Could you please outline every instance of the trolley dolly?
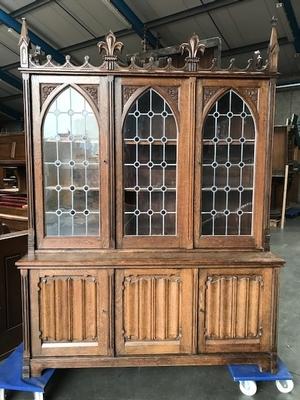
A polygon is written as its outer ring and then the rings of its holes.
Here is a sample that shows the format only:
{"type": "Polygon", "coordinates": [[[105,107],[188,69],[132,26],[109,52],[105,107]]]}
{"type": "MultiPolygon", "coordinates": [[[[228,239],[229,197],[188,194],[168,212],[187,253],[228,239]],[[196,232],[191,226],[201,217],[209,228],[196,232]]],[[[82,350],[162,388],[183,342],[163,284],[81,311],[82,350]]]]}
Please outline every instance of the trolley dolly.
{"type": "Polygon", "coordinates": [[[240,390],[243,394],[248,396],[252,396],[256,393],[257,389],[257,382],[262,381],[275,381],[276,386],[278,390],[282,393],[288,393],[292,391],[294,387],[293,377],[292,376],[284,362],[278,357],[278,362],[277,366],[278,368],[277,373],[274,374],[266,372],[260,372],[260,371],[257,365],[249,365],[243,364],[233,365],[229,365],[228,368],[234,381],[239,382],[239,386],[240,390]]]}
{"type": "Polygon", "coordinates": [[[44,390],[46,385],[56,369],[49,369],[45,370],[43,374],[39,377],[27,379],[22,379],[23,353],[23,344],[20,344],[4,361],[0,363],[0,400],[5,400],[5,390],[11,390],[33,392],[35,400],[43,400],[44,396],[44,390]]]}

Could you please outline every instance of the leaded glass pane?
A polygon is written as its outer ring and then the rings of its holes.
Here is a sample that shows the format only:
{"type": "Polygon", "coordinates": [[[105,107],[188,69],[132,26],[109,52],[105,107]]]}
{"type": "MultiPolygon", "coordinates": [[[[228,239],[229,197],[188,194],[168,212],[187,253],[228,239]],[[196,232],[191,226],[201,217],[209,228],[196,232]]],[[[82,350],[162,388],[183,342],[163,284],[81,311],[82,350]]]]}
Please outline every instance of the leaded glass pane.
{"type": "Polygon", "coordinates": [[[166,102],[155,90],[149,89],[135,101],[129,110],[124,123],[123,132],[124,145],[123,150],[124,172],[124,229],[125,235],[134,236],[157,236],[176,235],[176,190],[177,184],[176,180],[177,160],[177,138],[178,134],[175,116],[166,102]]]}
{"type": "Polygon", "coordinates": [[[255,141],[255,124],[250,111],[245,102],[234,91],[230,90],[221,97],[212,107],[205,120],[203,132],[202,197],[202,235],[251,235],[252,231],[253,196],[255,141]]]}
{"type": "Polygon", "coordinates": [[[44,193],[45,209],[45,236],[99,236],[99,131],[96,118],[90,106],[83,96],[73,88],[67,88],[54,99],[46,115],[43,126],[44,193]]]}

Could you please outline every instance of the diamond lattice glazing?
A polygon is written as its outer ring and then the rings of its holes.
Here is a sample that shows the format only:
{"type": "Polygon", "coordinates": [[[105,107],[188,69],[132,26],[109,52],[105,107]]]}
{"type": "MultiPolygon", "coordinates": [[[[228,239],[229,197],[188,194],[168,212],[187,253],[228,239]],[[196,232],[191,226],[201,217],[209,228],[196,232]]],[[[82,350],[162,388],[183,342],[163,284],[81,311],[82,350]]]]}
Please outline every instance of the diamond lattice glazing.
{"type": "Polygon", "coordinates": [[[177,158],[177,127],[174,114],[164,98],[153,89],[149,89],[132,104],[125,119],[123,131],[124,151],[124,196],[125,200],[124,221],[124,227],[125,235],[159,235],[164,236],[176,234],[176,180],[177,158]]]}
{"type": "Polygon", "coordinates": [[[55,98],[45,116],[43,127],[43,158],[45,213],[45,236],[92,236],[99,235],[99,130],[95,115],[90,106],[83,96],[73,88],[67,88],[55,98]]]}
{"type": "Polygon", "coordinates": [[[230,90],[219,99],[210,110],[205,120],[203,132],[202,190],[202,235],[251,235],[252,231],[254,161],[255,153],[255,127],[252,115],[245,102],[234,91],[230,90]]]}

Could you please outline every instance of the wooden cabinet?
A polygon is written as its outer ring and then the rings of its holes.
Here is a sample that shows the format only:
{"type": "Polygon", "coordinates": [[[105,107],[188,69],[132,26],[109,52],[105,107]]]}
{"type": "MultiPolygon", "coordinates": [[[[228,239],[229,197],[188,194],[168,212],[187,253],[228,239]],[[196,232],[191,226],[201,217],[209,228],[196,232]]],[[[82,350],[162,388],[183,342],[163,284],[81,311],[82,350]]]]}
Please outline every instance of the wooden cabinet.
{"type": "Polygon", "coordinates": [[[27,232],[23,232],[3,234],[0,237],[0,359],[5,356],[19,344],[22,340],[22,317],[21,294],[20,275],[15,264],[17,260],[24,256],[27,251],[27,232]]]}
{"type": "Polygon", "coordinates": [[[209,269],[200,272],[199,289],[199,352],[218,352],[223,351],[228,352],[247,351],[252,352],[269,351],[271,347],[271,338],[269,334],[272,320],[272,278],[272,269],[264,269],[256,268],[252,269],[242,268],[237,271],[230,269],[209,269]]]}
{"type": "Polygon", "coordinates": [[[184,68],[174,67],[170,59],[164,66],[157,66],[151,58],[145,66],[132,59],[129,66],[119,64],[115,52],[123,47],[110,32],[105,41],[98,44],[100,51],[105,51],[103,64],[96,68],[86,59],[82,66],[74,66],[68,57],[62,67],[49,60],[38,64],[29,56],[26,28],[24,24],[20,43],[27,131],[29,198],[29,255],[18,262],[22,276],[24,331],[24,375],[37,375],[46,367],[66,368],[75,367],[226,364],[236,362],[255,363],[268,370],[276,369],[276,331],[278,272],[284,261],[269,252],[268,216],[271,168],[272,119],[278,48],[275,27],[272,32],[268,60],[264,63],[256,56],[245,69],[234,68],[222,69],[213,62],[209,68],[202,67],[199,58],[203,46],[196,35],[181,46],[188,54],[184,68]]]}
{"type": "Polygon", "coordinates": [[[122,355],[145,354],[169,354],[192,353],[192,348],[194,303],[193,288],[193,270],[189,269],[128,269],[116,272],[116,353],[122,355]]]}
{"type": "Polygon", "coordinates": [[[109,355],[111,351],[111,306],[110,302],[112,286],[112,271],[91,269],[85,271],[71,270],[64,272],[54,270],[32,271],[30,278],[31,300],[31,319],[32,333],[32,348],[35,355],[109,355]]]}

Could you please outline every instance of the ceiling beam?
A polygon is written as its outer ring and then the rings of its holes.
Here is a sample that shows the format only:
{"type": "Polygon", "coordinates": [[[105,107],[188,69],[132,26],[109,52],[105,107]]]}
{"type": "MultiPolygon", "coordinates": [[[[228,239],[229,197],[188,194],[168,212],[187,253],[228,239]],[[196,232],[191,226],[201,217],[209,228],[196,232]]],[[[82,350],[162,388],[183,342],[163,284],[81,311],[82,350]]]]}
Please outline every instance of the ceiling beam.
{"type": "Polygon", "coordinates": [[[12,74],[6,71],[3,71],[1,68],[0,71],[0,80],[4,81],[5,82],[11,86],[21,91],[23,87],[21,79],[18,78],[12,74]]]}
{"type": "Polygon", "coordinates": [[[142,39],[146,39],[147,43],[151,44],[151,47],[156,48],[161,47],[159,41],[151,32],[152,31],[147,30],[145,25],[135,13],[127,4],[124,0],[110,0],[111,3],[124,17],[132,26],[135,33],[139,35],[142,39]]]}
{"type": "Polygon", "coordinates": [[[209,12],[235,4],[239,3],[250,0],[215,0],[215,1],[190,8],[164,17],[158,18],[147,23],[146,25],[149,29],[158,27],[167,24],[171,24],[187,18],[193,17],[205,13],[209,12]]]}
{"type": "Polygon", "coordinates": [[[9,95],[5,96],[1,96],[0,99],[0,104],[2,101],[2,103],[21,99],[23,96],[22,92],[17,94],[9,95]]]}
{"type": "MultiPolygon", "coordinates": [[[[102,36],[96,38],[90,39],[89,39],[85,41],[77,43],[74,44],[66,47],[61,48],[60,51],[64,52],[65,54],[69,54],[69,53],[87,48],[96,45],[100,41],[106,40],[105,39],[106,34],[102,36]]],[[[135,33],[133,29],[123,29],[114,33],[118,40],[119,39],[121,38],[135,33]]]]}
{"type": "Polygon", "coordinates": [[[27,14],[37,9],[54,1],[55,0],[35,0],[30,3],[11,12],[9,15],[14,18],[20,17],[24,17],[27,14]]]}
{"type": "MultiPolygon", "coordinates": [[[[65,63],[65,58],[63,54],[59,51],[54,48],[42,39],[37,35],[31,31],[29,31],[29,36],[31,41],[34,45],[38,46],[47,54],[51,55],[55,61],[56,61],[61,64],[65,63]]],[[[0,9],[0,21],[8,27],[14,29],[16,32],[20,34],[21,30],[21,23],[17,21],[17,20],[7,13],[4,10],[0,9]]]]}
{"type": "Polygon", "coordinates": [[[21,120],[23,117],[23,115],[19,112],[13,109],[5,104],[0,102],[0,113],[4,114],[10,118],[14,120],[21,120]]]}
{"type": "MultiPolygon", "coordinates": [[[[229,49],[227,50],[222,51],[222,57],[229,57],[242,54],[251,53],[252,53],[257,50],[267,49],[269,45],[269,41],[263,41],[265,42],[261,42],[253,44],[243,46],[229,49]]],[[[289,41],[287,37],[283,37],[278,39],[279,46],[283,46],[288,44],[292,44],[293,43],[289,41]]]]}
{"type": "MultiPolygon", "coordinates": [[[[234,4],[250,0],[215,0],[214,2],[208,3],[175,13],[168,16],[156,19],[150,21],[145,24],[147,28],[156,28],[162,25],[169,24],[191,17],[192,17],[211,11],[234,4]]],[[[88,47],[95,45],[100,41],[105,39],[105,35],[94,39],[91,39],[69,46],[59,49],[65,53],[81,50],[88,47]]],[[[134,29],[123,29],[114,33],[118,39],[135,33],[134,29]]]]}
{"type": "Polygon", "coordinates": [[[297,53],[300,53],[300,30],[296,16],[292,5],[291,0],[281,0],[280,3],[284,5],[283,6],[289,25],[293,35],[294,42],[294,46],[297,53]]]}
{"type": "Polygon", "coordinates": [[[6,71],[7,70],[15,69],[20,67],[20,62],[18,61],[13,63],[7,64],[1,67],[1,69],[6,71]]]}

